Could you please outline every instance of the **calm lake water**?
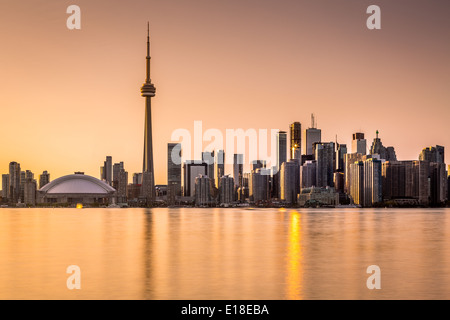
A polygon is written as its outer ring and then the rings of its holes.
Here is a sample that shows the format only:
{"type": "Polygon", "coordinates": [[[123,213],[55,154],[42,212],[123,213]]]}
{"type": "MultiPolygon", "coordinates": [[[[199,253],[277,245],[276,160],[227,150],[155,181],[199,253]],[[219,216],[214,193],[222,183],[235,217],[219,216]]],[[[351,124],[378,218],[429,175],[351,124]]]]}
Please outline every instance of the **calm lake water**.
{"type": "Polygon", "coordinates": [[[450,299],[450,209],[271,209],[230,209],[159,208],[147,209],[0,209],[0,299],[450,299]],[[67,278],[66,267],[77,264],[81,270],[81,290],[69,290],[66,285],[67,278]],[[378,265],[381,270],[381,290],[368,290],[366,268],[371,265],[378,265]]]}

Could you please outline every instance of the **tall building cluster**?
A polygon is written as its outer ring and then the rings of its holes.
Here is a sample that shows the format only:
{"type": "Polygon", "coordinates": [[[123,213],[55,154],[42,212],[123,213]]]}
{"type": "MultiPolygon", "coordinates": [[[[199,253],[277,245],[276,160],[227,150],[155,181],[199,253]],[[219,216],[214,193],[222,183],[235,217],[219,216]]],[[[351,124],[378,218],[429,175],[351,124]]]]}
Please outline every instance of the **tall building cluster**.
{"type": "Polygon", "coordinates": [[[32,206],[36,205],[37,194],[36,193],[39,188],[43,187],[50,182],[50,174],[45,170],[39,177],[39,186],[34,177],[34,173],[29,170],[21,170],[20,163],[13,161],[9,163],[9,173],[2,174],[2,183],[1,202],[5,204],[14,204],[32,206]]]}
{"type": "Polygon", "coordinates": [[[369,150],[364,133],[358,132],[352,135],[352,153],[348,153],[347,144],[320,141],[321,132],[313,122],[311,128],[304,130],[302,140],[300,122],[290,124],[289,137],[287,131],[279,131],[276,137],[276,164],[271,168],[266,168],[265,160],[252,160],[249,173],[243,171],[244,154],[234,154],[232,175],[225,175],[224,168],[225,151],[221,150],[202,153],[202,160],[181,160],[181,144],[168,144],[168,189],[171,190],[170,185],[176,186],[168,199],[169,204],[195,204],[199,206],[227,206],[245,203],[264,206],[278,205],[295,206],[321,206],[354,205],[366,207],[385,205],[437,206],[445,203],[449,198],[449,186],[450,176],[444,163],[444,147],[440,146],[424,148],[419,155],[418,160],[398,162],[394,147],[384,147],[377,131],[369,150]],[[314,129],[312,137],[308,135],[310,129],[314,129]]]}

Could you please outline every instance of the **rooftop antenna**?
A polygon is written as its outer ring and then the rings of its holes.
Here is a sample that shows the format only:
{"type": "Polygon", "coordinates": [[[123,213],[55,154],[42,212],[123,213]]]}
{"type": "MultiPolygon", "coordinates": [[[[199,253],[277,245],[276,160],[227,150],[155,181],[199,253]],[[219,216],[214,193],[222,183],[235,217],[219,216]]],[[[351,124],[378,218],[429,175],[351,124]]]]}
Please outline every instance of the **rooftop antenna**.
{"type": "Polygon", "coordinates": [[[312,128],[316,128],[315,125],[316,125],[315,122],[315,117],[313,113],[311,115],[311,126],[312,128]]]}

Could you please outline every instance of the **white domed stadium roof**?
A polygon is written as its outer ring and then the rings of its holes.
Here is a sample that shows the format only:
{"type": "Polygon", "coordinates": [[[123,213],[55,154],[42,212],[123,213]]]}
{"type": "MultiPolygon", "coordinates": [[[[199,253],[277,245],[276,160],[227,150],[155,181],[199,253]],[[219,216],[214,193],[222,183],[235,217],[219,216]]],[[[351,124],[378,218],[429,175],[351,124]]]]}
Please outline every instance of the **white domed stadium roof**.
{"type": "Polygon", "coordinates": [[[114,193],[116,190],[106,183],[94,177],[82,174],[72,174],[74,175],[69,175],[58,178],[47,184],[38,191],[43,192],[49,195],[54,194],[107,194],[114,193]]]}

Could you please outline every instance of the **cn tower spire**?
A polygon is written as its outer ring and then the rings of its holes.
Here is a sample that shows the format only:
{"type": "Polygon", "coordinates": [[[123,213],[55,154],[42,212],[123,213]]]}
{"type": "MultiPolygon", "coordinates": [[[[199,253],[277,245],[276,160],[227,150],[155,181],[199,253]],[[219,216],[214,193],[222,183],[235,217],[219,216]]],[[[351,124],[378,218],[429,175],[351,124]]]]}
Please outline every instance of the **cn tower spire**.
{"type": "Polygon", "coordinates": [[[150,44],[149,27],[149,23],[148,21],[148,26],[147,43],[147,48],[146,65],[146,81],[147,83],[151,82],[150,75],[150,58],[151,60],[150,53],[150,44]]]}
{"type": "Polygon", "coordinates": [[[155,96],[156,91],[155,86],[151,83],[150,74],[150,47],[149,24],[148,22],[147,43],[146,70],[146,78],[144,83],[141,88],[141,94],[145,99],[145,113],[144,136],[143,168],[142,194],[151,202],[155,198],[154,179],[153,149],[152,138],[152,117],[151,98],[155,96]]]}

